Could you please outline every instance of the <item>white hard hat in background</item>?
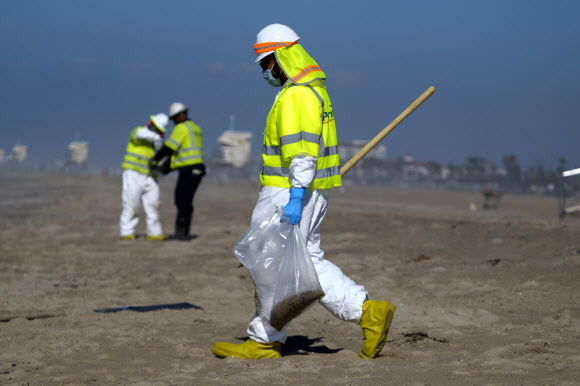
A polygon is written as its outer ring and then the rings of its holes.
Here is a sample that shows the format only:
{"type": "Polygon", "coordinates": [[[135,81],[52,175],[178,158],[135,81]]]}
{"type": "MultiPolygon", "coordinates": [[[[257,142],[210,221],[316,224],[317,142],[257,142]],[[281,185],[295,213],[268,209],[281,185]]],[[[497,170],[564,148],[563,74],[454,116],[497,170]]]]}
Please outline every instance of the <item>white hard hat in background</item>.
{"type": "Polygon", "coordinates": [[[169,117],[172,118],[176,115],[177,115],[183,112],[186,112],[188,109],[184,104],[179,102],[175,102],[170,105],[169,112],[169,117]]]}
{"type": "Polygon", "coordinates": [[[284,25],[275,23],[267,26],[260,31],[257,36],[256,42],[254,46],[255,52],[258,56],[255,61],[256,63],[279,48],[291,46],[297,42],[300,38],[292,29],[284,25]]]}
{"type": "Polygon", "coordinates": [[[153,123],[160,131],[164,133],[165,132],[169,122],[169,119],[166,114],[162,113],[158,113],[160,114],[153,115],[149,118],[153,123]]]}

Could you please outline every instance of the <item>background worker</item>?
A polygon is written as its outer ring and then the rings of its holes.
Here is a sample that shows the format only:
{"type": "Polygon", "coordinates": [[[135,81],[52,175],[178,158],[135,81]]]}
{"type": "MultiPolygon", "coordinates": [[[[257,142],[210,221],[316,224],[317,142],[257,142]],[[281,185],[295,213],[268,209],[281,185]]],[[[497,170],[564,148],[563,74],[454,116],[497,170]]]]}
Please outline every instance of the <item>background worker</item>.
{"type": "MultiPolygon", "coordinates": [[[[262,155],[263,165],[260,177],[262,186],[254,212],[252,222],[258,221],[259,213],[268,207],[285,205],[285,211],[293,225],[297,223],[304,237],[325,296],[319,302],[335,316],[343,320],[359,323],[362,328],[365,340],[360,355],[364,358],[374,358],[379,354],[386,340],[388,330],[396,307],[388,302],[368,300],[365,288],[351,280],[334,264],[324,259],[324,253],[320,248],[320,224],[326,212],[330,188],[341,185],[336,131],[332,106],[324,85],[325,75],[318,65],[297,42],[299,38],[293,30],[284,25],[272,24],[259,31],[254,49],[265,79],[270,85],[281,88],[267,118],[262,155]]],[[[281,357],[281,345],[286,339],[285,327],[280,331],[276,330],[256,312],[247,330],[250,339],[241,344],[215,342],[212,352],[219,357],[231,356],[256,359],[281,357]]]]}
{"type": "Polygon", "coordinates": [[[169,109],[169,116],[175,125],[171,135],[165,142],[162,148],[155,155],[152,161],[163,169],[167,170],[167,163],[170,158],[170,170],[177,169],[179,174],[174,193],[174,202],[177,208],[177,214],[175,224],[175,234],[170,238],[178,240],[190,240],[190,233],[191,221],[194,210],[193,201],[195,193],[205,173],[205,166],[203,162],[203,141],[201,128],[188,118],[188,108],[180,102],[174,102],[169,109]]]}
{"type": "Polygon", "coordinates": [[[139,220],[136,214],[141,200],[145,211],[147,232],[146,240],[163,240],[162,228],[159,218],[158,209],[160,197],[156,174],[151,169],[149,163],[156,150],[162,146],[164,133],[169,121],[168,116],[162,113],[150,117],[148,124],[144,127],[136,127],[131,132],[122,165],[123,173],[122,209],[120,219],[120,236],[122,240],[135,240],[135,228],[139,220]]]}

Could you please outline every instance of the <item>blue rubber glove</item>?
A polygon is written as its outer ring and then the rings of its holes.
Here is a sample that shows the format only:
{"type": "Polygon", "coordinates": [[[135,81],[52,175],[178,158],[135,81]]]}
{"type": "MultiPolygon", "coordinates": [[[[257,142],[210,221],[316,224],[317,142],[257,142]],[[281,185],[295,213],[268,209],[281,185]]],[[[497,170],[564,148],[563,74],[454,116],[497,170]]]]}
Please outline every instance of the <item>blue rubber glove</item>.
{"type": "Polygon", "coordinates": [[[302,213],[302,203],[304,196],[305,192],[305,188],[300,188],[290,187],[290,198],[288,204],[284,208],[286,214],[290,220],[292,225],[299,223],[301,219],[302,213]]]}

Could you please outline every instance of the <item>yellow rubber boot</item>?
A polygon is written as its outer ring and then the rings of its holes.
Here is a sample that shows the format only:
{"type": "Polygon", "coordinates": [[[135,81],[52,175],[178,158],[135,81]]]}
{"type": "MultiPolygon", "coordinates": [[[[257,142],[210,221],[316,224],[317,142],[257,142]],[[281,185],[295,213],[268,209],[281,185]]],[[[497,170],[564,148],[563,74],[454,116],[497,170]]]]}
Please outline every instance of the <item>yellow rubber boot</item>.
{"type": "Polygon", "coordinates": [[[146,238],[146,240],[155,241],[162,241],[164,240],[164,236],[162,235],[157,235],[153,236],[147,235],[146,238]]]}
{"type": "Polygon", "coordinates": [[[212,353],[218,357],[223,358],[231,356],[242,359],[246,358],[251,359],[276,358],[281,357],[281,344],[278,342],[274,342],[265,344],[259,343],[249,338],[248,340],[240,344],[236,344],[221,342],[216,342],[212,349],[212,353]]]}
{"type": "Polygon", "coordinates": [[[120,239],[124,241],[128,241],[135,240],[135,235],[125,235],[124,237],[123,235],[120,239]]]}
{"type": "Polygon", "coordinates": [[[386,341],[387,335],[396,307],[391,303],[384,301],[379,301],[367,300],[363,305],[363,312],[359,324],[362,328],[364,337],[364,342],[363,347],[359,356],[366,359],[372,359],[378,356],[386,341]]]}

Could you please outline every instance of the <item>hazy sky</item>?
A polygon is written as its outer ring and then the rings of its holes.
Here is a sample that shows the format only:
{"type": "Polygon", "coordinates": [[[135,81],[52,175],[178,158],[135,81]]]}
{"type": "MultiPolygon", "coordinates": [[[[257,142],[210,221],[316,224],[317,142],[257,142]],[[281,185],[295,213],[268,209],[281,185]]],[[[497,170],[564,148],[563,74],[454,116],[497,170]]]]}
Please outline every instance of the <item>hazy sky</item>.
{"type": "Polygon", "coordinates": [[[204,129],[206,154],[210,155],[221,132],[228,127],[230,113],[237,116],[237,128],[254,132],[254,153],[261,147],[261,134],[276,91],[263,80],[253,50],[256,34],[266,25],[276,22],[289,25],[299,34],[301,43],[327,73],[327,87],[333,104],[340,142],[372,138],[429,86],[436,86],[437,92],[384,140],[390,159],[409,154],[420,160],[461,163],[470,155],[483,156],[498,164],[505,154],[515,153],[524,167],[541,161],[553,168],[561,155],[569,160],[569,167],[580,167],[580,49],[580,1],[485,0],[429,1],[348,1],[302,0],[290,2],[260,1],[90,1],[82,0],[56,1],[1,0],[0,5],[0,147],[8,151],[17,143],[28,145],[32,162],[47,162],[64,157],[67,144],[77,136],[90,142],[89,164],[119,167],[131,128],[145,124],[152,113],[167,112],[169,104],[178,100],[190,106],[190,117],[204,129]]]}

